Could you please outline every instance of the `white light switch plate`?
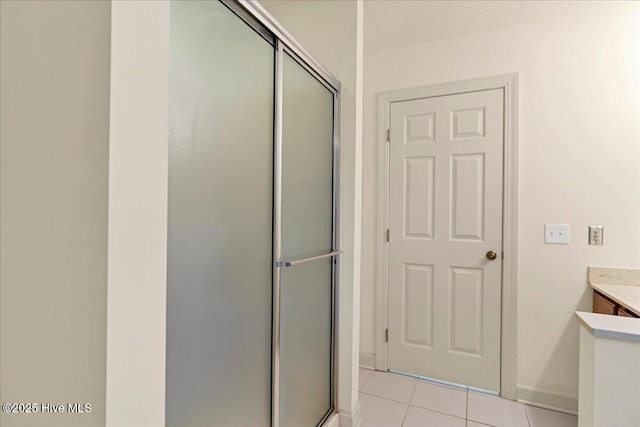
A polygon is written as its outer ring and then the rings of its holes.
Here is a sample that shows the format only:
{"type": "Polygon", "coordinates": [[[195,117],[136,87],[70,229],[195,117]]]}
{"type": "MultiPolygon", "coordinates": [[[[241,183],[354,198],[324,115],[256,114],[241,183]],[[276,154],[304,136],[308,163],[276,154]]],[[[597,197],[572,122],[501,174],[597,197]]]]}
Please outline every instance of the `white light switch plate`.
{"type": "Polygon", "coordinates": [[[569,244],[569,224],[545,224],[545,243],[550,244],[569,244]]]}

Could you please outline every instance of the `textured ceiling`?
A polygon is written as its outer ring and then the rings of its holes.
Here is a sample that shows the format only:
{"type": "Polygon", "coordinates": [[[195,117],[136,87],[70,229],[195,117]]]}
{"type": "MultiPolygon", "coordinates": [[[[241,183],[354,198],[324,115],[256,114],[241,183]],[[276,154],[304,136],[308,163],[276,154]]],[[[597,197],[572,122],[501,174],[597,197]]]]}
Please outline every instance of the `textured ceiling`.
{"type": "Polygon", "coordinates": [[[604,1],[520,1],[450,0],[446,1],[426,0],[364,0],[364,51],[369,53],[450,38],[478,32],[504,28],[520,24],[560,17],[589,10],[608,7],[612,3],[604,1]]]}

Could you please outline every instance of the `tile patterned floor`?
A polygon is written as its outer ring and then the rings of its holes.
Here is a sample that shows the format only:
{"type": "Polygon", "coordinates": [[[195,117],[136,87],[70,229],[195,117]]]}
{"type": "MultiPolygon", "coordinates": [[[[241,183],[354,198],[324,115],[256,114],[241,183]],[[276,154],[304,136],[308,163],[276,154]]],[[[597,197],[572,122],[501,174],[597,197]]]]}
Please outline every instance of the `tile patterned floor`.
{"type": "Polygon", "coordinates": [[[462,388],[456,388],[398,374],[368,370],[360,368],[359,384],[361,409],[363,420],[363,427],[539,427],[578,427],[577,416],[570,415],[529,406],[494,396],[479,393],[462,388]]]}

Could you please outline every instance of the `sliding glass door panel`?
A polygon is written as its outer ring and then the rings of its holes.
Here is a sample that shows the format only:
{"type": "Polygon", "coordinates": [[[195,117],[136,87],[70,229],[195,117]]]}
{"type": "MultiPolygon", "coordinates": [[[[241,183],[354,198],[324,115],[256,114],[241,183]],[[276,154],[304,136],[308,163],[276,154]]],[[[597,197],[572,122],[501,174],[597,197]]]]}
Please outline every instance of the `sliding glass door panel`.
{"type": "Polygon", "coordinates": [[[318,79],[316,73],[291,52],[302,54],[276,37],[251,10],[251,5],[231,1],[171,1],[169,197],[168,225],[166,426],[203,427],[251,426],[256,427],[316,427],[333,409],[333,356],[337,245],[334,122],[337,95],[318,79]]]}
{"type": "Polygon", "coordinates": [[[273,161],[274,47],[219,1],[172,1],[171,6],[170,133],[169,174],[167,333],[166,425],[185,427],[269,426],[271,417],[271,374],[273,161]]]}
{"type": "Polygon", "coordinates": [[[283,67],[282,174],[282,251],[284,259],[303,258],[329,252],[332,248],[333,206],[333,94],[289,55],[285,54],[283,67]]]}
{"type": "Polygon", "coordinates": [[[332,279],[332,257],[318,260],[282,269],[281,284],[281,322],[280,427],[314,427],[331,408],[331,359],[332,295],[331,287],[332,279]]]}
{"type": "Polygon", "coordinates": [[[317,425],[332,408],[332,328],[334,257],[310,259],[334,250],[334,193],[333,170],[334,166],[333,119],[334,94],[330,91],[292,57],[285,53],[283,60],[282,109],[282,148],[281,241],[283,265],[280,280],[280,348],[279,427],[312,427],[317,425]]]}

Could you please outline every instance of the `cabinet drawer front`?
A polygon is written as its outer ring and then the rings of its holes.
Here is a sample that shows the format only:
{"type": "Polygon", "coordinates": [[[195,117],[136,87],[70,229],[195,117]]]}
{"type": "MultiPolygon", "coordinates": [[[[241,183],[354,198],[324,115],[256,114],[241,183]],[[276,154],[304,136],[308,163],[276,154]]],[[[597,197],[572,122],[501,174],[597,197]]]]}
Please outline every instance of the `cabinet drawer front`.
{"type": "Polygon", "coordinates": [[[596,313],[613,315],[617,315],[617,308],[615,304],[596,291],[594,291],[593,300],[593,312],[596,313]]]}
{"type": "Polygon", "coordinates": [[[626,317],[637,318],[638,316],[626,309],[625,308],[619,307],[618,310],[618,315],[621,316],[626,317]]]}

